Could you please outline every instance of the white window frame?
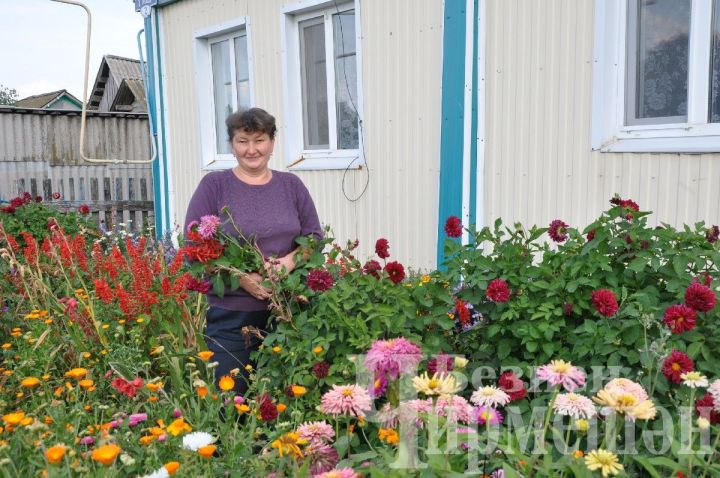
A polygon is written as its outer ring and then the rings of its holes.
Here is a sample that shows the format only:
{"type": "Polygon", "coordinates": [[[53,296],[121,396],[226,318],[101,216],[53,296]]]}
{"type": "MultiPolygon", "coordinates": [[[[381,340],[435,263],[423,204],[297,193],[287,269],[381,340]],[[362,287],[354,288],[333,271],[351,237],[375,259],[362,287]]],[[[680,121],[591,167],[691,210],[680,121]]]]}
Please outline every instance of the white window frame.
{"type": "MultiPolygon", "coordinates": [[[[244,31],[247,41],[247,46],[250,100],[251,105],[255,103],[255,94],[250,22],[248,17],[240,17],[205,28],[193,32],[194,46],[194,69],[198,115],[198,127],[200,143],[201,170],[215,170],[232,168],[237,165],[237,161],[232,154],[226,154],[218,153],[216,147],[216,126],[224,129],[224,125],[216,125],[215,120],[211,52],[211,44],[221,40],[229,39],[237,35],[239,31],[244,31]]],[[[236,72],[236,68],[232,67],[232,72],[233,82],[236,72]]],[[[234,48],[232,40],[230,49],[234,48]]]]}
{"type": "Polygon", "coordinates": [[[676,152],[699,153],[720,151],[720,123],[708,123],[709,74],[711,47],[712,0],[692,0],[691,24],[689,44],[688,110],[686,123],[643,125],[625,125],[626,91],[626,49],[628,0],[595,0],[594,50],[591,148],[603,152],[676,152]]]}
{"type": "MultiPolygon", "coordinates": [[[[325,0],[303,0],[292,4],[285,5],[281,10],[281,42],[285,47],[282,54],[283,72],[283,82],[285,86],[284,106],[285,128],[284,133],[286,166],[292,170],[308,170],[357,169],[365,166],[364,155],[363,136],[362,50],[359,0],[337,2],[325,0]],[[359,141],[358,149],[304,149],[301,73],[298,25],[300,21],[315,17],[322,12],[329,15],[349,8],[354,9],[355,19],[355,45],[357,68],[357,98],[354,99],[360,121],[358,137],[359,141]]],[[[334,62],[328,62],[327,72],[328,104],[329,111],[328,122],[330,144],[337,144],[336,117],[334,113],[335,91],[334,62]]],[[[325,21],[325,38],[326,52],[333,50],[332,22],[325,21]]]]}

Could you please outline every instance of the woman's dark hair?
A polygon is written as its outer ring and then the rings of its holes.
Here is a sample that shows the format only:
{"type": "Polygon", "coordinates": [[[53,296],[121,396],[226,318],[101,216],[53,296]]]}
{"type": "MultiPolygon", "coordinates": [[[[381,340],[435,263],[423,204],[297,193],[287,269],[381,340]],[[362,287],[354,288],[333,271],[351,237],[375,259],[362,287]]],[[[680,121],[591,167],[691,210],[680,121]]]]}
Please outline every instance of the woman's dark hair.
{"type": "Polygon", "coordinates": [[[235,134],[239,130],[250,133],[267,133],[271,140],[274,139],[277,129],[274,117],[266,111],[260,108],[250,108],[250,109],[233,113],[226,118],[226,123],[228,139],[231,143],[235,134]]]}

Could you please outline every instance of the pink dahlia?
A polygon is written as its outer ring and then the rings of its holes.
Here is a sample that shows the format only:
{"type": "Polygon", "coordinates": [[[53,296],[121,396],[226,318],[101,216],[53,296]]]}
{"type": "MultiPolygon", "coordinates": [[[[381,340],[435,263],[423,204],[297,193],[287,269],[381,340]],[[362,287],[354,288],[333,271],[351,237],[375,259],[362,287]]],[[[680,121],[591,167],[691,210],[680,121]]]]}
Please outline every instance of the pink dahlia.
{"type": "Polygon", "coordinates": [[[387,340],[378,340],[373,343],[364,361],[365,366],[376,376],[383,374],[388,376],[389,379],[396,379],[400,374],[413,373],[422,358],[421,348],[403,337],[398,338],[387,340]]]}
{"type": "Polygon", "coordinates": [[[462,223],[461,219],[456,216],[451,216],[447,218],[444,228],[445,231],[448,236],[453,238],[457,238],[461,237],[463,232],[462,223]]]}
{"type": "Polygon", "coordinates": [[[597,412],[594,404],[591,399],[581,395],[573,393],[564,393],[562,394],[558,394],[553,405],[554,410],[561,415],[570,416],[576,419],[582,418],[587,419],[594,417],[597,412]]]}
{"type": "Polygon", "coordinates": [[[308,273],[307,278],[307,284],[310,289],[316,292],[323,292],[328,290],[332,287],[334,282],[331,274],[327,270],[323,269],[314,269],[308,273]]]}
{"type": "Polygon", "coordinates": [[[214,215],[206,215],[201,217],[199,225],[197,229],[198,232],[203,239],[212,239],[214,236],[221,221],[219,217],[214,215]]]}
{"type": "Polygon", "coordinates": [[[387,263],[384,269],[391,281],[396,284],[402,282],[405,277],[404,266],[400,263],[396,261],[387,263]]]}
{"type": "Polygon", "coordinates": [[[525,398],[527,394],[527,390],[523,381],[512,371],[506,371],[501,374],[498,383],[498,387],[506,393],[510,397],[510,401],[514,401],[525,398]]]}
{"type": "Polygon", "coordinates": [[[565,390],[572,392],[585,384],[585,373],[580,369],[574,366],[569,362],[561,360],[552,360],[550,364],[544,365],[538,368],[536,374],[539,379],[543,381],[547,381],[552,385],[562,385],[565,390]]]}
{"type": "Polygon", "coordinates": [[[707,389],[708,393],[710,393],[713,398],[714,404],[714,410],[720,413],[720,379],[716,379],[707,389]]]}
{"type": "Polygon", "coordinates": [[[716,296],[713,290],[706,286],[697,282],[693,282],[686,290],[685,295],[685,304],[698,311],[705,312],[712,310],[715,306],[717,301],[716,296]]]}
{"type": "Polygon", "coordinates": [[[331,390],[322,395],[320,408],[322,412],[336,417],[340,415],[360,417],[364,418],[366,412],[371,410],[372,399],[364,388],[357,385],[342,385],[344,386],[333,385],[331,390]]]}
{"type": "Polygon", "coordinates": [[[418,346],[403,337],[398,337],[390,340],[377,340],[371,345],[365,360],[365,365],[375,376],[383,374],[388,376],[391,379],[395,379],[402,373],[407,373],[414,372],[422,357],[422,352],[418,346]]]}
{"type": "Polygon", "coordinates": [[[498,425],[502,423],[504,419],[503,415],[497,410],[491,407],[484,406],[480,406],[475,408],[473,412],[475,418],[478,424],[483,425],[487,423],[491,425],[498,425]]]}
{"type": "Polygon", "coordinates": [[[346,467],[347,468],[337,469],[318,474],[313,475],[313,478],[360,478],[360,475],[355,472],[352,468],[346,467]]]}
{"type": "Polygon", "coordinates": [[[619,308],[615,294],[608,289],[600,289],[592,292],[591,299],[594,307],[599,313],[607,317],[613,316],[619,308]]]}
{"type": "Polygon", "coordinates": [[[375,251],[379,258],[385,259],[390,257],[389,252],[389,244],[388,240],[384,238],[381,238],[376,241],[375,247],[375,251]]]}
{"type": "Polygon", "coordinates": [[[671,383],[681,383],[682,379],[680,375],[694,370],[694,362],[688,355],[680,351],[674,350],[664,361],[662,367],[662,373],[671,383]]]}
{"type": "Polygon", "coordinates": [[[508,301],[510,297],[511,292],[507,282],[498,278],[493,280],[489,283],[486,291],[486,295],[491,301],[499,303],[503,303],[508,301]]]}
{"type": "Polygon", "coordinates": [[[335,437],[335,433],[333,427],[324,421],[316,421],[314,422],[306,422],[299,426],[297,429],[298,436],[311,442],[330,442],[335,437]]]}
{"type": "Polygon", "coordinates": [[[561,243],[567,240],[568,236],[567,232],[568,224],[559,219],[556,219],[551,222],[548,230],[548,234],[553,241],[557,243],[561,243]]]}
{"type": "Polygon", "coordinates": [[[682,304],[676,304],[668,307],[664,313],[663,321],[668,326],[673,334],[677,334],[695,329],[697,314],[694,309],[682,304]]]}

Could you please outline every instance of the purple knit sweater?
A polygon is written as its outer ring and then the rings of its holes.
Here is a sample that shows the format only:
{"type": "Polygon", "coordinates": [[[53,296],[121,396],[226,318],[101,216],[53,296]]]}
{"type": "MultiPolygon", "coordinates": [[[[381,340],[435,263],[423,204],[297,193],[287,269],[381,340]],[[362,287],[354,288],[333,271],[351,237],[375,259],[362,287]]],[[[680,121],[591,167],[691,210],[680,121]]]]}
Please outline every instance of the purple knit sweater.
{"type": "MultiPolygon", "coordinates": [[[[252,237],[266,258],[284,256],[296,248],[295,237],[313,234],[317,237],[322,237],[322,230],[315,207],[309,192],[298,177],[290,173],[272,170],[272,179],[265,185],[250,185],[237,178],[231,169],[207,174],[201,180],[189,203],[185,221],[185,230],[192,221],[199,221],[203,215],[216,215],[225,220],[220,211],[227,205],[234,221],[245,237],[252,237]]],[[[243,289],[232,291],[227,290],[223,298],[210,293],[208,299],[210,304],[224,309],[250,311],[267,309],[269,301],[260,301],[251,296],[243,289]]],[[[237,234],[232,224],[225,223],[224,228],[230,234],[237,234]]]]}

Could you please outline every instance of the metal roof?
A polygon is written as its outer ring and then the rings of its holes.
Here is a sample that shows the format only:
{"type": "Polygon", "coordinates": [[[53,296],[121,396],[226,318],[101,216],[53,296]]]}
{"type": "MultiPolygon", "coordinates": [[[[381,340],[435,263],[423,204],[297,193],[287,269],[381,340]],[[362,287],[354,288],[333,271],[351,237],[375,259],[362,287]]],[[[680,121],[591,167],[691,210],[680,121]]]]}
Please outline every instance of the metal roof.
{"type": "Polygon", "coordinates": [[[70,100],[78,103],[81,108],[82,102],[75,97],[66,90],[64,89],[55,91],[31,96],[18,100],[13,106],[24,108],[46,108],[63,96],[67,96],[70,100]]]}
{"type": "MultiPolygon", "coordinates": [[[[112,77],[116,85],[120,85],[125,79],[139,80],[141,85],[143,79],[139,60],[132,59],[113,55],[104,55],[93,86],[88,103],[89,109],[97,109],[103,96],[107,84],[110,77],[112,77]]],[[[145,97],[143,88],[142,100],[145,97]]]]}
{"type": "Polygon", "coordinates": [[[143,111],[147,111],[145,91],[142,80],[136,79],[123,79],[121,84],[110,108],[113,111],[123,111],[127,107],[132,108],[133,103],[137,101],[138,108],[143,111]]]}

